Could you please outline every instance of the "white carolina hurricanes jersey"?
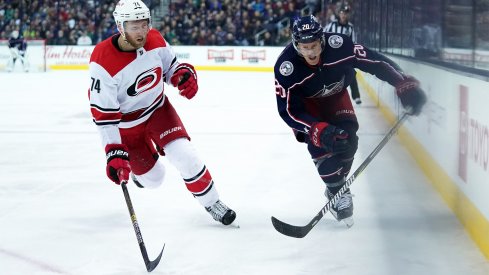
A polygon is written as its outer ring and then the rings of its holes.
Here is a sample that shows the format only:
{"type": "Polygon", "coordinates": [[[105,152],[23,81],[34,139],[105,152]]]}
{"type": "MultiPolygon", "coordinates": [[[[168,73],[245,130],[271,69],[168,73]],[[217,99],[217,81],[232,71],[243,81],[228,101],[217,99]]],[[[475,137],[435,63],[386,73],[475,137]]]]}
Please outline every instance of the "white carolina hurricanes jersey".
{"type": "Polygon", "coordinates": [[[95,47],[90,59],[89,68],[91,80],[89,91],[89,97],[93,119],[101,135],[103,145],[115,143],[122,143],[118,128],[130,128],[147,120],[158,106],[162,106],[165,100],[164,89],[164,82],[170,84],[170,79],[178,64],[175,54],[170,46],[158,31],[153,29],[148,32],[146,44],[142,48],[128,52],[121,51],[117,45],[118,34],[103,41],[95,47]]]}

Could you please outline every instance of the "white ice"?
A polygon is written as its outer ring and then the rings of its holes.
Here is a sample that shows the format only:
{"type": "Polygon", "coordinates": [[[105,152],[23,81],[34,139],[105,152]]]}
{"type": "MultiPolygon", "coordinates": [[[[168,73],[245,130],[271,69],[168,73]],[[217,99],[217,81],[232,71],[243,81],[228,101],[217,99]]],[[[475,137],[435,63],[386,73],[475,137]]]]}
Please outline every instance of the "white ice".
{"type": "MultiPolygon", "coordinates": [[[[166,246],[162,261],[152,274],[255,274],[408,275],[429,274],[434,275],[489,274],[489,264],[461,225],[395,137],[387,145],[353,184],[355,225],[349,229],[333,220],[329,213],[303,240],[284,236],[275,231],[269,219],[272,215],[286,222],[299,225],[307,223],[325,204],[324,187],[304,145],[296,142],[289,129],[279,117],[276,109],[273,75],[269,73],[203,72],[199,74],[200,91],[194,99],[189,101],[180,97],[172,87],[166,90],[187,128],[197,149],[211,171],[223,201],[236,210],[240,228],[227,228],[215,222],[188,192],[175,168],[165,161],[168,173],[164,185],[154,190],[139,189],[130,183],[129,189],[150,259],[154,259],[165,242],[166,246]]],[[[105,158],[95,126],[91,120],[87,95],[89,80],[87,71],[0,74],[0,180],[0,274],[147,274],[121,189],[105,177],[105,158]]],[[[359,133],[360,144],[353,168],[359,165],[382,138],[389,127],[372,101],[363,93],[363,105],[356,108],[361,126],[359,133]]]]}

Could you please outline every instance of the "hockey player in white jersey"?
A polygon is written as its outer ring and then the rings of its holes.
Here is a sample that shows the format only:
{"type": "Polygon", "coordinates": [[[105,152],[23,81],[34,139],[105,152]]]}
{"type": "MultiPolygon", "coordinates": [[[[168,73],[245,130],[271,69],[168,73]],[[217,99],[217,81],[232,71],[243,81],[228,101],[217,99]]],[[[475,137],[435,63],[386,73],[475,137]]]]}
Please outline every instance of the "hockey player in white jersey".
{"type": "Polygon", "coordinates": [[[180,95],[190,99],[194,97],[198,90],[197,74],[193,66],[187,63],[179,63],[173,50],[158,31],[151,29],[151,20],[150,11],[141,0],[120,0],[113,13],[119,33],[99,43],[91,55],[89,68],[91,80],[89,94],[92,117],[99,131],[107,159],[106,173],[109,179],[118,184],[122,181],[127,181],[131,172],[133,180],[138,187],[153,188],[158,187],[163,181],[166,169],[159,160],[159,155],[165,156],[179,171],[187,188],[191,193],[215,220],[225,225],[232,224],[237,214],[221,201],[209,171],[194,149],[184,126],[164,91],[164,83],[178,88],[180,95]]]}

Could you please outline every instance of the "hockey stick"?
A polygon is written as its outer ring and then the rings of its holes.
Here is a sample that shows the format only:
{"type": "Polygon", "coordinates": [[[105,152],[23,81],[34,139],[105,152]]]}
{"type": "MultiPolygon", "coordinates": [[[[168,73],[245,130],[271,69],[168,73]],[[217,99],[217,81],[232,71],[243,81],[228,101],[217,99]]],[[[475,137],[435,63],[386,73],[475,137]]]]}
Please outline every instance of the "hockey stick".
{"type": "Polygon", "coordinates": [[[160,262],[165,245],[163,245],[163,248],[158,256],[154,261],[150,261],[148,255],[139,226],[137,220],[132,204],[127,187],[126,188],[127,181],[122,181],[120,185],[121,185],[130,215],[133,226],[139,245],[146,267],[147,271],[149,272],[153,271],[160,262]]]}
{"type": "Polygon", "coordinates": [[[301,238],[305,237],[326,213],[328,212],[332,205],[336,203],[339,198],[340,198],[353,182],[368,165],[378,153],[385,145],[396,132],[408,116],[409,112],[404,112],[395,124],[384,137],[381,141],[365,160],[348,179],[339,191],[335,195],[319,212],[309,223],[304,226],[297,226],[293,225],[283,222],[272,216],[271,218],[274,228],[279,232],[290,237],[301,238]]]}

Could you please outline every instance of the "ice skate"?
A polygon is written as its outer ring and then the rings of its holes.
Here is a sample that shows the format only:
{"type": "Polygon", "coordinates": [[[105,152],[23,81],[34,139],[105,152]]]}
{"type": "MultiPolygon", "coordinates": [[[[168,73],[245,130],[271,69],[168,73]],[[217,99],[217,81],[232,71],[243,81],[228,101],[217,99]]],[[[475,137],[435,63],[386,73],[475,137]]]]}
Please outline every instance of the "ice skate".
{"type": "Polygon", "coordinates": [[[354,100],[357,105],[360,105],[362,102],[360,98],[355,98],[354,100]]]}
{"type": "MultiPolygon", "coordinates": [[[[354,225],[354,221],[352,216],[353,214],[353,203],[352,198],[353,196],[348,188],[345,192],[336,202],[330,209],[330,211],[335,218],[339,221],[342,221],[349,228],[354,225]]],[[[329,200],[335,196],[331,193],[327,187],[326,190],[326,195],[329,200]]]]}
{"type": "Polygon", "coordinates": [[[7,64],[6,71],[10,73],[11,72],[13,71],[14,67],[15,66],[11,64],[9,60],[9,64],[7,64]]]}
{"type": "Polygon", "coordinates": [[[236,217],[236,213],[219,200],[212,205],[213,206],[205,207],[205,208],[211,215],[216,221],[220,222],[224,225],[230,225],[234,221],[236,217]]]}

